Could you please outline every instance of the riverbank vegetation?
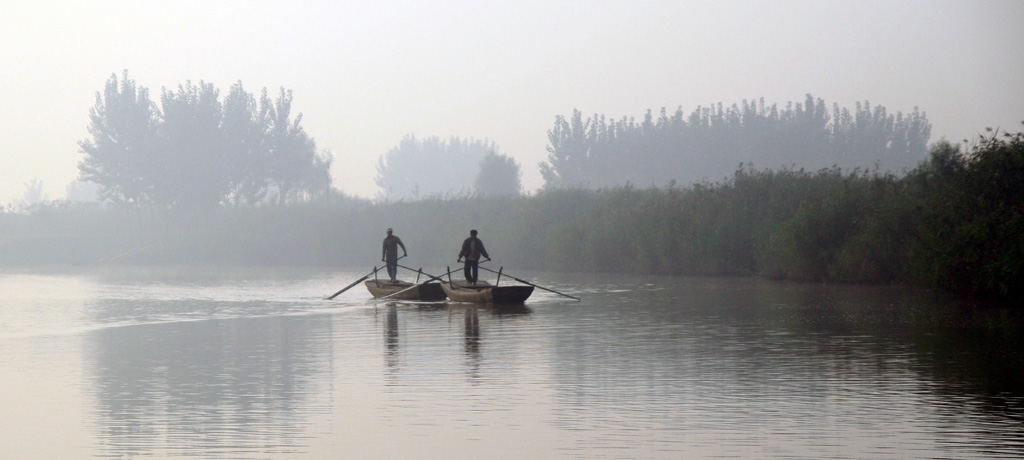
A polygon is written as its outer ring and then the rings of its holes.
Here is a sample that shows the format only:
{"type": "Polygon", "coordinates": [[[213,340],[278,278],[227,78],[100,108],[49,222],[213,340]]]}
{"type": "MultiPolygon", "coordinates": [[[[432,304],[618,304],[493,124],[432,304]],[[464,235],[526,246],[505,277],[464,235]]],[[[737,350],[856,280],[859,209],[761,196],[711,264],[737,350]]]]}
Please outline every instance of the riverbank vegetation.
{"type": "Polygon", "coordinates": [[[923,112],[892,113],[866,102],[851,110],[811,97],[780,107],[761,100],[654,115],[649,110],[643,120],[559,115],[548,135],[548,159],[539,165],[545,184],[535,195],[521,195],[520,165],[489,140],[408,136],[379,159],[376,180],[383,193],[374,200],[348,197],[332,184],[330,152],[319,152],[292,109],[292,93],[282,88],[275,100],[265,88],[257,98],[237,82],[225,94],[204,81],[161,90],[159,106],[125,71],[121,79],[112,74],[89,114],[89,138],[81,141],[80,183],[93,187],[102,203],[41,202],[41,183],[29,182],[24,203],[0,211],[0,265],[79,264],[223,264],[367,266],[378,262],[383,229],[392,227],[410,250],[409,264],[437,269],[453,263],[463,238],[475,227],[498,263],[512,267],[570,271],[723,276],[751,275],[812,282],[895,283],[925,286],[981,299],[1024,300],[1024,134],[989,134],[968,148],[943,141],[927,148],[931,126],[923,112]]]}
{"type": "Polygon", "coordinates": [[[378,261],[383,229],[393,227],[409,248],[411,264],[437,268],[454,263],[461,240],[475,227],[497,263],[518,268],[683,275],[759,275],[777,279],[823,282],[894,283],[924,286],[982,299],[1024,301],[1024,134],[991,134],[967,149],[942,141],[932,147],[929,158],[904,175],[838,168],[761,170],[743,166],[722,182],[642,188],[629,185],[595,190],[579,188],[543,190],[531,196],[488,195],[437,196],[417,201],[373,202],[333,193],[316,200],[288,204],[181,211],[141,207],[76,205],[60,202],[38,205],[27,213],[0,213],[0,263],[7,265],[38,264],[156,263],[265,264],[368,266],[378,261]]]}

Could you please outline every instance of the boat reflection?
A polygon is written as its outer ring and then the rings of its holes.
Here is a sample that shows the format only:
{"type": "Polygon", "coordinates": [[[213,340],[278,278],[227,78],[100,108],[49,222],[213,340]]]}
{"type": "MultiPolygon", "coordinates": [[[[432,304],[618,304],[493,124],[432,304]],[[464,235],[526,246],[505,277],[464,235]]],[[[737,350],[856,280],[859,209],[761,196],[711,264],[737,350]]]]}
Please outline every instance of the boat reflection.
{"type": "Polygon", "coordinates": [[[425,364],[418,362],[404,362],[401,351],[402,347],[413,347],[426,346],[426,342],[436,337],[436,330],[419,328],[409,331],[403,331],[399,323],[405,315],[420,315],[421,319],[416,322],[421,323],[424,314],[426,319],[434,315],[447,314],[449,324],[461,316],[463,337],[462,351],[464,356],[467,375],[472,379],[478,378],[483,358],[483,351],[485,340],[483,332],[489,319],[498,320],[530,314],[532,310],[524,305],[482,304],[470,304],[439,302],[428,303],[395,301],[386,303],[375,311],[383,320],[381,325],[384,338],[383,356],[385,368],[391,384],[398,384],[397,375],[404,367],[417,367],[425,364]]]}

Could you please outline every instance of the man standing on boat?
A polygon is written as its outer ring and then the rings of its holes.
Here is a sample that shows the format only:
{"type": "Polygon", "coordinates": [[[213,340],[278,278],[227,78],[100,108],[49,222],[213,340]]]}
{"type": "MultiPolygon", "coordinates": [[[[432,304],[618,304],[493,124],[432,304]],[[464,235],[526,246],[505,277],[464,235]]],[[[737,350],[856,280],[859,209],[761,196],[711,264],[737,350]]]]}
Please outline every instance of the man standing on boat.
{"type": "Polygon", "coordinates": [[[464,273],[467,281],[475,285],[478,278],[478,267],[480,255],[483,255],[488,261],[491,260],[481,240],[476,236],[478,231],[474,229],[470,231],[470,237],[465,239],[461,250],[459,254],[457,262],[462,262],[463,257],[465,257],[464,273]]]}
{"type": "Polygon", "coordinates": [[[397,262],[398,258],[397,253],[398,247],[401,246],[403,253],[403,257],[407,256],[407,252],[405,246],[398,236],[393,235],[392,227],[386,230],[386,237],[383,241],[382,261],[386,262],[387,272],[392,282],[397,281],[397,262]]]}

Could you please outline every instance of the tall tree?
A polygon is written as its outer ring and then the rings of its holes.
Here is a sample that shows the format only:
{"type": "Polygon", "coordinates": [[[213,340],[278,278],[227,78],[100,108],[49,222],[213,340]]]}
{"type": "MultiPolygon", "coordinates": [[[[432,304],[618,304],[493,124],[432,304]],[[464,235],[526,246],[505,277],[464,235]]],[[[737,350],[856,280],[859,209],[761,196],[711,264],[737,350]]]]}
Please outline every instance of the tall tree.
{"type": "Polygon", "coordinates": [[[155,144],[158,113],[145,87],[137,86],[125,70],[119,83],[116,73],[111,75],[102,92],[97,92],[95,105],[90,110],[88,128],[91,138],[79,142],[80,152],[86,155],[78,164],[81,180],[95,182],[100,186],[99,199],[133,205],[152,202],[152,180],[156,172],[153,163],[156,152],[155,144]]]}
{"type": "MultiPolygon", "coordinates": [[[[293,98],[292,91],[281,88],[280,93],[267,114],[269,119],[267,137],[269,161],[268,170],[275,200],[279,204],[287,202],[302,201],[325,195],[330,191],[331,180],[329,171],[332,160],[330,154],[319,155],[316,150],[315,140],[309,137],[301,126],[302,114],[298,114],[294,120],[290,120],[291,105],[293,98]]],[[[261,106],[270,107],[270,100],[265,89],[261,97],[261,106]]]]}
{"type": "Polygon", "coordinates": [[[221,126],[225,137],[225,154],[231,167],[228,173],[229,189],[224,201],[237,205],[253,205],[264,201],[269,191],[270,179],[268,172],[270,162],[269,143],[265,135],[269,130],[270,112],[274,109],[268,100],[261,98],[262,103],[258,106],[255,98],[252,94],[245,91],[241,81],[237,81],[230,89],[223,103],[223,118],[221,126]]]}
{"type": "Polygon", "coordinates": [[[221,129],[222,107],[219,101],[219,92],[212,84],[201,82],[197,86],[188,81],[175,92],[164,89],[161,98],[163,117],[158,129],[161,143],[160,173],[155,179],[157,201],[169,207],[207,207],[219,204],[229,189],[229,173],[231,168],[226,154],[227,144],[224,133],[221,129]]]}
{"type": "Polygon", "coordinates": [[[588,132],[588,128],[592,125],[592,120],[583,121],[582,112],[574,109],[571,119],[567,120],[561,116],[556,116],[554,128],[548,132],[549,144],[546,149],[549,153],[547,162],[540,164],[541,173],[547,187],[562,187],[585,186],[589,184],[587,167],[590,163],[590,153],[595,142],[594,135],[588,132]]]}
{"type": "Polygon", "coordinates": [[[480,169],[474,184],[475,189],[478,194],[483,196],[494,195],[517,195],[521,193],[521,173],[520,166],[513,158],[492,152],[486,155],[480,162],[480,169]]]}

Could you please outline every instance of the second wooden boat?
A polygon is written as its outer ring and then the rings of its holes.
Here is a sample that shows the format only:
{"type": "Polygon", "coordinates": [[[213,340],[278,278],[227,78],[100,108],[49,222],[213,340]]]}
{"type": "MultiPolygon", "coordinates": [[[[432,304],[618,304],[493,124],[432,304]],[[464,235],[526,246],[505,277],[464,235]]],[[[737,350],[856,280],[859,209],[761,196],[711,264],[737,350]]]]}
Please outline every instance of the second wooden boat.
{"type": "Polygon", "coordinates": [[[528,299],[534,290],[534,286],[523,285],[494,286],[484,281],[479,281],[475,284],[459,281],[453,281],[452,283],[442,282],[440,285],[447,297],[454,301],[461,302],[507,304],[522,304],[528,299]]]}
{"type": "Polygon", "coordinates": [[[396,300],[429,301],[435,302],[446,300],[446,294],[442,288],[438,283],[422,283],[416,284],[399,280],[394,282],[383,280],[369,280],[364,283],[367,289],[374,298],[381,298],[392,294],[401,293],[389,298],[396,300]]]}

